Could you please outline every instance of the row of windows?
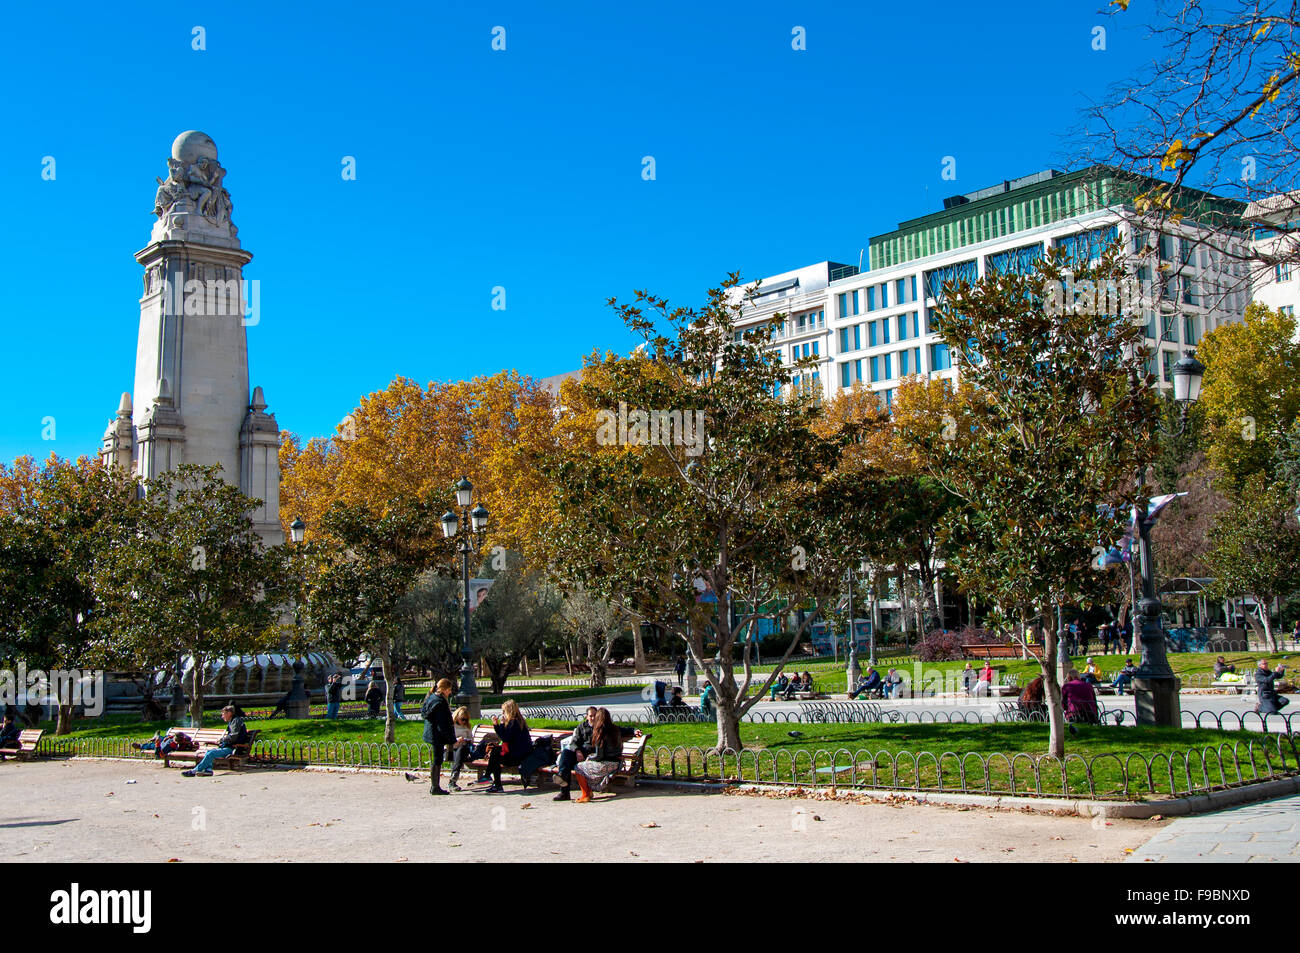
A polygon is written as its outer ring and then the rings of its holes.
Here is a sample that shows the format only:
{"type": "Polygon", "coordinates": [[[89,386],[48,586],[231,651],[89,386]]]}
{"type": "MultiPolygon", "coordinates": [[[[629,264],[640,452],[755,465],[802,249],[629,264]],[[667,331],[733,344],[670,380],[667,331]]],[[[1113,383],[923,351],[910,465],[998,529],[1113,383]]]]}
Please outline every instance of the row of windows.
{"type": "Polygon", "coordinates": [[[862,314],[863,292],[865,290],[865,309],[867,313],[890,308],[891,295],[894,305],[903,305],[917,301],[917,279],[915,275],[909,275],[870,287],[840,293],[837,295],[838,313],[841,318],[862,314]]]}
{"type": "Polygon", "coordinates": [[[891,343],[891,333],[898,342],[920,337],[922,333],[918,311],[897,314],[891,317],[845,327],[839,329],[839,349],[841,353],[861,349],[865,346],[871,348],[891,343]]]}
{"type": "Polygon", "coordinates": [[[906,234],[893,236],[871,246],[871,264],[873,268],[881,268],[1030,229],[1055,221],[1094,210],[1111,203],[1111,182],[1108,178],[1067,186],[1046,194],[966,216],[906,234]]]}
{"type": "Polygon", "coordinates": [[[921,349],[918,347],[862,359],[840,362],[840,380],[842,387],[848,388],[857,382],[865,382],[876,383],[924,373],[921,363],[921,349]]]}

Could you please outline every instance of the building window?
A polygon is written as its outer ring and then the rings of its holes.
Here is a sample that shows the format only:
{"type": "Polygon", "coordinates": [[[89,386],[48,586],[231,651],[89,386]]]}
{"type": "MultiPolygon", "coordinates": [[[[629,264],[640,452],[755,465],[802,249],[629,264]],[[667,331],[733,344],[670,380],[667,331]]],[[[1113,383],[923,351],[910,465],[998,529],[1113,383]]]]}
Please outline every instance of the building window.
{"type": "Polygon", "coordinates": [[[852,369],[849,362],[845,362],[840,364],[841,378],[841,386],[846,389],[850,388],[852,383],[852,369]]]}
{"type": "Polygon", "coordinates": [[[1293,305],[1284,305],[1279,308],[1280,312],[1288,317],[1294,318],[1295,314],[1295,310],[1293,305]]]}
{"type": "Polygon", "coordinates": [[[870,360],[871,382],[874,383],[881,381],[880,372],[880,357],[871,357],[870,360]]]}
{"type": "Polygon", "coordinates": [[[911,373],[910,366],[911,350],[904,350],[899,353],[899,373],[900,377],[906,377],[911,373]]]}
{"type": "Polygon", "coordinates": [[[1290,263],[1280,263],[1275,266],[1275,278],[1277,282],[1284,282],[1291,280],[1291,267],[1290,263]]]}
{"type": "Polygon", "coordinates": [[[883,283],[879,285],[880,297],[880,307],[885,308],[889,307],[888,283],[883,283]]]}
{"type": "Polygon", "coordinates": [[[877,322],[873,321],[868,324],[869,340],[869,347],[874,347],[878,345],[877,322]]]}
{"type": "Polygon", "coordinates": [[[948,345],[944,343],[938,343],[930,345],[930,359],[932,371],[940,371],[950,369],[951,362],[948,345]]]}
{"type": "Polygon", "coordinates": [[[840,329],[840,348],[841,352],[845,352],[849,350],[849,328],[845,327],[840,329]]]}
{"type": "Polygon", "coordinates": [[[884,379],[889,380],[893,378],[892,367],[892,354],[886,354],[884,357],[884,379]]]}
{"type": "Polygon", "coordinates": [[[890,337],[890,323],[888,319],[884,319],[879,322],[881,327],[882,335],[881,344],[889,344],[891,340],[890,337]]]}
{"type": "Polygon", "coordinates": [[[876,294],[876,290],[874,286],[867,289],[867,308],[868,312],[872,312],[877,309],[876,294]]]}

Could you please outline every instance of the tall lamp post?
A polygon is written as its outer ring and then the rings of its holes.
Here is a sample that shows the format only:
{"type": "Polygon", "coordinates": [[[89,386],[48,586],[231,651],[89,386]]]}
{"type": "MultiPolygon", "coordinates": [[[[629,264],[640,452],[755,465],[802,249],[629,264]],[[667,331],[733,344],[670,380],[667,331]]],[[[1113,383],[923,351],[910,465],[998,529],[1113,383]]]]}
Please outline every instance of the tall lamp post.
{"type": "MultiPolygon", "coordinates": [[[[1139,725],[1181,727],[1180,689],[1182,683],[1169,665],[1161,622],[1161,604],[1156,587],[1154,558],[1151,547],[1149,509],[1146,493],[1144,468],[1139,468],[1137,475],[1137,509],[1136,517],[1141,567],[1141,598],[1138,605],[1140,621],[1141,661],[1132,683],[1136,706],[1136,720],[1139,725]]],[[[1189,409],[1199,398],[1204,370],[1203,364],[1189,354],[1177,361],[1172,369],[1175,399],[1180,407],[1179,428],[1175,431],[1162,431],[1168,436],[1180,436],[1185,432],[1189,409]]],[[[1135,373],[1130,385],[1138,386],[1135,373]]]]}
{"type": "Polygon", "coordinates": [[[440,519],[445,538],[456,540],[456,551],[461,554],[463,586],[463,631],[461,652],[463,661],[457,698],[459,704],[468,708],[471,719],[481,717],[481,697],[476,685],[470,643],[470,623],[471,601],[469,570],[469,555],[478,553],[482,536],[489,517],[488,511],[480,504],[470,509],[473,485],[463,476],[455,485],[456,506],[462,511],[459,520],[455,510],[449,510],[440,519]]]}
{"type": "MultiPolygon", "coordinates": [[[[302,658],[296,658],[292,664],[293,678],[290,692],[286,700],[286,716],[291,719],[306,719],[310,717],[310,697],[305,688],[305,667],[302,658]]],[[[302,552],[297,548],[304,542],[306,523],[297,516],[290,525],[290,540],[300,558],[302,552]]],[[[301,627],[301,586],[299,598],[295,600],[294,612],[295,616],[295,627],[301,627]]],[[[305,576],[300,564],[300,580],[305,576]]]]}

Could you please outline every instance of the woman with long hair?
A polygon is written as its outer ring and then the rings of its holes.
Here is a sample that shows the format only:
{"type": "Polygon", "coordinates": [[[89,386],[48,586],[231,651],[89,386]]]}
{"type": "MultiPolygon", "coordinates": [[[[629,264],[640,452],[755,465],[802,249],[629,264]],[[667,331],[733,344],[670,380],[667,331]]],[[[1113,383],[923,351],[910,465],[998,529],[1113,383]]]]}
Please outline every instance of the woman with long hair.
{"type": "Polygon", "coordinates": [[[593,753],[574,767],[574,775],[582,792],[576,803],[591,802],[593,789],[602,790],[608,785],[610,777],[618,771],[622,762],[622,733],[607,708],[602,708],[597,711],[592,737],[593,753]]]}
{"type": "Polygon", "coordinates": [[[517,767],[534,749],[528,726],[515,700],[510,699],[503,702],[500,715],[493,717],[493,728],[501,743],[492,747],[489,753],[488,771],[493,781],[486,793],[500,793],[504,790],[501,783],[501,769],[503,765],[517,767]]]}

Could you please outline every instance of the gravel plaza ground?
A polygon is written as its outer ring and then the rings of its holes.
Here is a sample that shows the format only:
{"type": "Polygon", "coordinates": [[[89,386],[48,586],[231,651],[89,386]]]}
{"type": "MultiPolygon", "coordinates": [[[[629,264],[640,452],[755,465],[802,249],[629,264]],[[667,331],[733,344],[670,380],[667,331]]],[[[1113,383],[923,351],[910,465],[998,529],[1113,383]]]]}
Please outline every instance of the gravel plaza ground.
{"type": "Polygon", "coordinates": [[[157,764],[83,760],[0,764],[0,783],[9,794],[0,813],[0,861],[75,862],[381,861],[722,862],[733,861],[1120,862],[1159,832],[1166,822],[1098,819],[924,805],[865,804],[797,798],[690,792],[649,784],[584,805],[552,802],[555,785],[525,792],[510,783],[502,796],[466,791],[444,798],[429,797],[426,779],[411,784],[398,774],[253,769],[192,779],[157,764]]]}

